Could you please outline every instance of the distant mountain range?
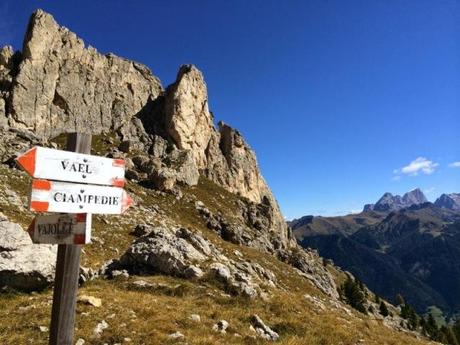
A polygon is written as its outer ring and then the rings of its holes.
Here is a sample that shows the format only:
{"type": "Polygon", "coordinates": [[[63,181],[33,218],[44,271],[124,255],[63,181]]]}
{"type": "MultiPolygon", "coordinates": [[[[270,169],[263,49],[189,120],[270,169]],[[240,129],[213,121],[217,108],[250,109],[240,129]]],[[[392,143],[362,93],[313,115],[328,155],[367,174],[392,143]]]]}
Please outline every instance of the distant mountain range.
{"type": "MultiPolygon", "coordinates": [[[[393,195],[390,193],[386,193],[374,204],[366,204],[363,210],[364,212],[371,211],[380,211],[385,212],[398,210],[412,206],[422,204],[428,202],[428,201],[423,192],[418,188],[406,193],[402,197],[398,195],[393,195]]],[[[451,194],[442,194],[434,203],[437,207],[455,210],[460,210],[460,194],[453,193],[451,194]]]]}
{"type": "Polygon", "coordinates": [[[366,205],[361,213],[338,217],[321,217],[307,216],[288,222],[301,246],[317,249],[322,257],[331,259],[339,266],[353,273],[373,290],[392,302],[399,292],[420,312],[424,312],[428,306],[436,305],[449,315],[460,313],[460,194],[443,194],[434,203],[430,203],[419,188],[400,196],[386,193],[374,204],[366,205]]]}

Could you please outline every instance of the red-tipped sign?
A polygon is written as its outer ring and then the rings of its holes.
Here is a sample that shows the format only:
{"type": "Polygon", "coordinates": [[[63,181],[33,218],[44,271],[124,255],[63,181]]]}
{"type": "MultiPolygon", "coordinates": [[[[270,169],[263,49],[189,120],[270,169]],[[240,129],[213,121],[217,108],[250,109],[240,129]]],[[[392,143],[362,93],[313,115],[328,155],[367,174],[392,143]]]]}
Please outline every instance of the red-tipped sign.
{"type": "Polygon", "coordinates": [[[80,245],[89,243],[91,239],[91,215],[78,213],[79,214],[62,214],[40,215],[34,219],[28,229],[29,234],[33,242],[39,244],[76,244],[80,245]]]}
{"type": "Polygon", "coordinates": [[[101,214],[120,214],[127,210],[133,204],[133,200],[122,188],[114,187],[59,182],[44,180],[33,180],[30,201],[30,210],[38,212],[86,213],[101,214]]]}
{"type": "Polygon", "coordinates": [[[16,159],[19,165],[31,176],[35,178],[93,184],[123,187],[125,183],[124,173],[125,163],[123,159],[115,159],[52,149],[37,146],[31,149],[16,159]]]}

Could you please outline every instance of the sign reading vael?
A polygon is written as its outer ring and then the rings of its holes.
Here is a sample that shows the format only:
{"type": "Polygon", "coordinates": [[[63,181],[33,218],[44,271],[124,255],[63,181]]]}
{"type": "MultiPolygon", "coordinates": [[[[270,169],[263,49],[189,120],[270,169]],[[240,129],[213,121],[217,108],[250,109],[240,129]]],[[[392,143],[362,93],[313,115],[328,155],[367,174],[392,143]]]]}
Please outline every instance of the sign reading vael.
{"type": "Polygon", "coordinates": [[[37,244],[67,244],[80,245],[90,243],[91,239],[91,215],[82,213],[78,213],[74,214],[61,214],[39,215],[35,217],[28,229],[29,234],[33,242],[37,244]]]}
{"type": "Polygon", "coordinates": [[[115,159],[71,152],[41,147],[36,146],[17,158],[17,161],[26,172],[34,178],[93,184],[106,185],[119,187],[123,187],[125,183],[124,172],[125,174],[125,162],[121,159],[115,159]]]}

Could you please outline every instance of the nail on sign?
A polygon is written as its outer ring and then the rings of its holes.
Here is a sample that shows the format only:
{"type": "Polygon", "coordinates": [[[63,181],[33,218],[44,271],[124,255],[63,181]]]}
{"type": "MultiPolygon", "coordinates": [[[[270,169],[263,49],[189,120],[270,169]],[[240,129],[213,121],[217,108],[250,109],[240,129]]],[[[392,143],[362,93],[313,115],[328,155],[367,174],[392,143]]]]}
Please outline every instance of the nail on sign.
{"type": "Polygon", "coordinates": [[[86,213],[101,214],[118,214],[122,213],[133,204],[133,200],[122,188],[114,187],[81,184],[51,181],[45,180],[33,180],[30,201],[30,210],[38,212],[86,213]]]}
{"type": "Polygon", "coordinates": [[[35,178],[74,182],[104,185],[109,185],[119,187],[123,187],[125,183],[124,172],[125,164],[123,159],[115,159],[52,149],[36,146],[17,158],[17,161],[28,174],[35,178]]]}
{"type": "Polygon", "coordinates": [[[75,214],[61,214],[39,215],[34,219],[28,229],[29,234],[33,242],[39,244],[86,244],[90,242],[91,238],[91,215],[79,213],[75,214]]]}

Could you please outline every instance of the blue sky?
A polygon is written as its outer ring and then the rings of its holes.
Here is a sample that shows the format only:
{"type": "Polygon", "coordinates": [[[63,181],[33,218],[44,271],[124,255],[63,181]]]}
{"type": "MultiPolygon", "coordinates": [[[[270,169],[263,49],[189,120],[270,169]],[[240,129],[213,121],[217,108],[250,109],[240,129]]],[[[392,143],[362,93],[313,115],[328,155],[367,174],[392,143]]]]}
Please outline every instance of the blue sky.
{"type": "Polygon", "coordinates": [[[460,161],[460,122],[459,111],[460,79],[459,2],[451,0],[383,0],[249,1],[240,0],[162,1],[25,1],[3,1],[0,5],[0,45],[9,43],[19,50],[28,18],[33,9],[42,8],[54,15],[58,22],[69,28],[101,52],[110,52],[147,64],[166,86],[173,81],[180,64],[194,63],[203,71],[208,85],[211,108],[217,118],[239,129],[256,152],[263,173],[274,192],[286,217],[291,218],[307,214],[338,215],[361,209],[363,204],[377,200],[384,192],[401,193],[417,187],[428,192],[427,197],[432,200],[444,192],[460,192],[460,168],[451,164],[460,161]]]}

